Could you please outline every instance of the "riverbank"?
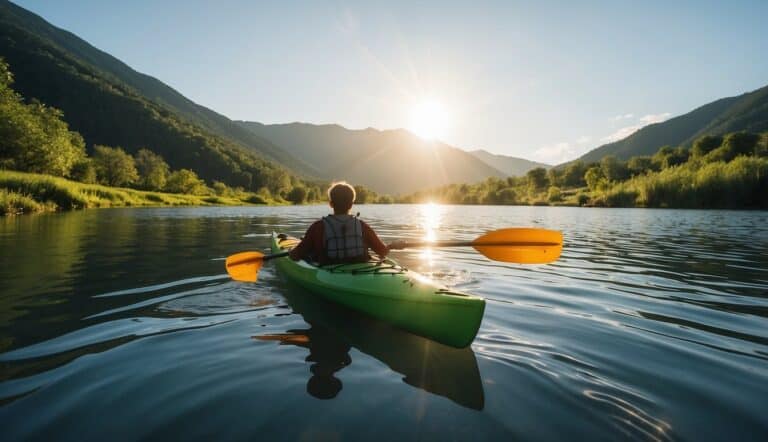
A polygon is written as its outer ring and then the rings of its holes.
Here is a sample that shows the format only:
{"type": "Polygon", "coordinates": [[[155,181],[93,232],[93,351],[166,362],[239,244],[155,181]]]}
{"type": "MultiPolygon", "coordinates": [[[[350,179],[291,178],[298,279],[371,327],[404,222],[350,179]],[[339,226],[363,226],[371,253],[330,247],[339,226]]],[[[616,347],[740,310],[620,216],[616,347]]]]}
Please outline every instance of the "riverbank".
{"type": "Polygon", "coordinates": [[[255,194],[244,192],[233,195],[218,195],[214,194],[196,195],[143,191],[134,189],[112,187],[94,184],[86,184],[48,175],[0,170],[0,216],[90,208],[113,207],[166,206],[247,205],[251,204],[270,205],[287,204],[282,201],[268,200],[255,194]]]}

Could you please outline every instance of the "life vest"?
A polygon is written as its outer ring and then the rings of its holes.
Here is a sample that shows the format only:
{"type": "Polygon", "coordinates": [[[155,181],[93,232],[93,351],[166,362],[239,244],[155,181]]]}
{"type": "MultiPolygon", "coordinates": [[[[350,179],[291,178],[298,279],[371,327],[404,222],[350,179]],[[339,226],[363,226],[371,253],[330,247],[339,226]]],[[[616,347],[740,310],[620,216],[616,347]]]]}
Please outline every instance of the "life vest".
{"type": "Polygon", "coordinates": [[[329,215],[322,218],[324,225],[324,237],[325,251],[326,255],[330,260],[339,262],[350,261],[354,261],[367,258],[367,251],[363,241],[363,234],[361,221],[357,217],[350,215],[329,215]]]}

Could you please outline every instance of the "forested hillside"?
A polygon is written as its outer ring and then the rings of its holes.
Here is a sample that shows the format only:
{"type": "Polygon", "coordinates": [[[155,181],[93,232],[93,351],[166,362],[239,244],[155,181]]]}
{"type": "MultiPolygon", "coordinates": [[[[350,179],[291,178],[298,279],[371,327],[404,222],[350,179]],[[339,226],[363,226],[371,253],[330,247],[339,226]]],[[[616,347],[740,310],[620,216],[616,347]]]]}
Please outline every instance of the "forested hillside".
{"type": "Polygon", "coordinates": [[[688,113],[663,122],[649,125],[621,140],[601,146],[582,156],[579,160],[586,162],[598,161],[605,156],[614,155],[619,159],[626,160],[633,156],[642,155],[652,155],[663,146],[683,146],[690,147],[696,139],[706,135],[720,136],[730,132],[745,131],[757,133],[768,130],[768,86],[739,96],[720,99],[700,107],[688,113]]]}
{"type": "Polygon", "coordinates": [[[286,192],[298,182],[286,169],[269,160],[269,156],[291,162],[289,155],[265,141],[249,144],[237,141],[235,136],[223,136],[229,125],[245,137],[253,137],[221,116],[194,104],[160,82],[136,72],[112,57],[94,48],[70,33],[57,29],[35,15],[4,0],[0,0],[0,56],[4,57],[15,77],[15,87],[26,99],[35,99],[61,110],[71,129],[81,134],[89,151],[96,145],[120,146],[130,154],[146,148],[164,157],[173,169],[192,169],[207,181],[219,180],[230,185],[255,190],[265,187],[274,193],[286,192]],[[261,147],[264,155],[256,153],[256,147],[261,147]]]}

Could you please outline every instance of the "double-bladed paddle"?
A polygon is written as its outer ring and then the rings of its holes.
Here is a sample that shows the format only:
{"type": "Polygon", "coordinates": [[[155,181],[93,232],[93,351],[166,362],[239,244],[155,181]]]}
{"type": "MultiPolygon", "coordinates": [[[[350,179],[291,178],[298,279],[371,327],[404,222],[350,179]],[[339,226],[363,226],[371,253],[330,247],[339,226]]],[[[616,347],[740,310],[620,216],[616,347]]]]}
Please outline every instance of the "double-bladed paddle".
{"type": "MultiPolygon", "coordinates": [[[[486,257],[492,260],[504,262],[528,264],[542,264],[552,262],[558,259],[561,253],[563,244],[562,232],[557,231],[532,228],[506,228],[488,232],[471,241],[401,241],[398,248],[433,247],[472,247],[486,257]]],[[[287,256],[289,251],[268,255],[258,252],[243,252],[229,256],[226,260],[226,268],[229,275],[237,281],[256,282],[259,271],[264,262],[273,259],[287,256]]]]}

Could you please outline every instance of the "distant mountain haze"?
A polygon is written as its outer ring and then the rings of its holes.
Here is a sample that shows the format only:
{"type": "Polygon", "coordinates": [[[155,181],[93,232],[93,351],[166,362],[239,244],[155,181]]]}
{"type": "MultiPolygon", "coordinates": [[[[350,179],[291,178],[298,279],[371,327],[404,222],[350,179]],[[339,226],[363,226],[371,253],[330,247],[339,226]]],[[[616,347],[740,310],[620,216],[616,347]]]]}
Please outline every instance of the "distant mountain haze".
{"type": "Polygon", "coordinates": [[[547,169],[553,166],[546,164],[532,161],[521,158],[502,155],[497,154],[493,154],[484,150],[475,150],[468,152],[477,158],[489,165],[501,171],[509,176],[524,176],[529,170],[541,167],[547,169]]]}
{"type": "Polygon", "coordinates": [[[304,123],[276,124],[267,125],[255,122],[240,121],[241,125],[284,149],[293,156],[301,158],[319,171],[319,177],[327,180],[344,179],[356,184],[362,184],[380,193],[399,194],[453,183],[476,182],[491,176],[504,177],[505,173],[489,165],[467,152],[438,141],[426,141],[405,130],[378,130],[370,128],[362,130],[350,130],[338,125],[316,125],[304,123]]]}
{"type": "Polygon", "coordinates": [[[746,131],[757,133],[768,130],[768,86],[737,96],[720,99],[702,106],[687,113],[662,122],[649,125],[642,128],[624,139],[601,146],[583,155],[579,160],[586,162],[595,162],[608,155],[614,155],[620,159],[625,160],[633,156],[652,155],[664,146],[689,146],[697,139],[705,135],[720,135],[731,132],[746,131]]]}

